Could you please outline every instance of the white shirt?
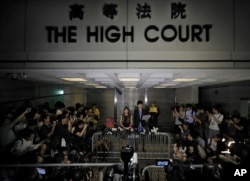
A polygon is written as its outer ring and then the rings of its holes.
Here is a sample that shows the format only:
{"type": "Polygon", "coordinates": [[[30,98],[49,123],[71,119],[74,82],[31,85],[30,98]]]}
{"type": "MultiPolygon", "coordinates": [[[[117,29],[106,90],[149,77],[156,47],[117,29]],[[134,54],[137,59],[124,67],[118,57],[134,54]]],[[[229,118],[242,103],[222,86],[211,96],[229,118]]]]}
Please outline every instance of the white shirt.
{"type": "Polygon", "coordinates": [[[189,109],[185,111],[185,122],[193,124],[191,123],[195,123],[194,122],[195,111],[191,109],[189,109]]]}
{"type": "MultiPolygon", "coordinates": [[[[219,129],[219,124],[215,121],[213,117],[211,117],[210,120],[209,129],[216,130],[218,130],[219,132],[220,127],[219,129]]],[[[221,123],[224,117],[224,115],[220,114],[213,114],[213,116],[217,118],[221,123]]]]}
{"type": "Polygon", "coordinates": [[[18,122],[20,123],[16,124],[13,128],[16,134],[17,134],[21,131],[25,129],[27,127],[27,123],[25,122],[18,122]]]}
{"type": "Polygon", "coordinates": [[[17,140],[14,145],[11,149],[11,152],[15,152],[17,150],[21,152],[27,151],[28,148],[32,146],[33,142],[34,141],[27,141],[26,139],[22,138],[22,140],[17,140]]]}
{"type": "MultiPolygon", "coordinates": [[[[183,123],[179,120],[180,116],[179,116],[175,116],[175,125],[181,125],[183,123]]],[[[181,114],[181,115],[184,119],[185,114],[184,110],[183,112],[178,113],[181,114]]]]}

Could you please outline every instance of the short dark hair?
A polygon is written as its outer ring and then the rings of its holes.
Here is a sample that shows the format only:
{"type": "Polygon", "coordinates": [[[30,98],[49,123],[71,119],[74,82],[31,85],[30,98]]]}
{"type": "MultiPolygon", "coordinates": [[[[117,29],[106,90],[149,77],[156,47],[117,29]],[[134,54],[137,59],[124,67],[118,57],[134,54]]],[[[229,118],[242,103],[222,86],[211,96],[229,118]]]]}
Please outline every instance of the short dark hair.
{"type": "Polygon", "coordinates": [[[232,114],[232,120],[234,118],[239,119],[242,117],[238,114],[234,114],[233,116],[232,114]]]}
{"type": "Polygon", "coordinates": [[[186,107],[192,107],[192,106],[189,102],[188,104],[187,102],[186,107]]]}
{"type": "Polygon", "coordinates": [[[142,104],[143,104],[143,101],[139,100],[137,101],[137,105],[142,104]]]}
{"type": "Polygon", "coordinates": [[[67,115],[61,114],[57,116],[56,119],[59,120],[57,121],[61,123],[64,118],[65,120],[66,116],[67,115]]]}
{"type": "Polygon", "coordinates": [[[211,107],[219,112],[223,111],[222,110],[222,106],[220,105],[213,105],[215,106],[211,107]]]}
{"type": "Polygon", "coordinates": [[[61,101],[57,101],[55,104],[55,108],[60,109],[61,108],[65,108],[65,104],[61,101]]]}
{"type": "Polygon", "coordinates": [[[41,118],[41,121],[44,121],[46,119],[48,119],[46,118],[50,115],[45,112],[42,112],[40,120],[41,118]]]}

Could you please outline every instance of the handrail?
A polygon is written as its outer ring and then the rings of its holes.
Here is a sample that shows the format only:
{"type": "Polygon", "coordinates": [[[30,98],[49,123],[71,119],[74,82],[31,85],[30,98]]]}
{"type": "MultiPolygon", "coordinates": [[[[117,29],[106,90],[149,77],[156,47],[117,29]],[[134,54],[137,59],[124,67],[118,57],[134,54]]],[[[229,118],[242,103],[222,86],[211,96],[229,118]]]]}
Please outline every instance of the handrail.
{"type": "Polygon", "coordinates": [[[0,168],[19,167],[75,167],[79,166],[84,167],[97,167],[106,166],[104,167],[113,166],[121,163],[70,163],[66,164],[58,163],[43,163],[45,164],[41,163],[43,164],[4,164],[0,165],[0,168]]]}

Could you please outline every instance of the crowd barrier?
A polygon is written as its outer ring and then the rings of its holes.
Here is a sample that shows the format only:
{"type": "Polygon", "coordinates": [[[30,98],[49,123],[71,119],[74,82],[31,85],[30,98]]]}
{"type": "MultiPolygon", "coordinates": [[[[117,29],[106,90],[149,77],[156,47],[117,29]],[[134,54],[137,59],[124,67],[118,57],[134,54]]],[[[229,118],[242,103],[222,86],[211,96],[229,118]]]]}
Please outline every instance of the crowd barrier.
{"type": "Polygon", "coordinates": [[[96,159],[99,159],[105,157],[105,159],[120,159],[120,153],[122,146],[127,145],[131,145],[134,149],[137,154],[137,159],[139,160],[152,159],[156,160],[157,159],[166,159],[171,157],[171,142],[172,138],[171,134],[163,132],[159,132],[152,134],[153,133],[145,134],[140,134],[133,132],[120,132],[110,132],[106,133],[100,132],[95,133],[92,137],[92,151],[96,159]]]}

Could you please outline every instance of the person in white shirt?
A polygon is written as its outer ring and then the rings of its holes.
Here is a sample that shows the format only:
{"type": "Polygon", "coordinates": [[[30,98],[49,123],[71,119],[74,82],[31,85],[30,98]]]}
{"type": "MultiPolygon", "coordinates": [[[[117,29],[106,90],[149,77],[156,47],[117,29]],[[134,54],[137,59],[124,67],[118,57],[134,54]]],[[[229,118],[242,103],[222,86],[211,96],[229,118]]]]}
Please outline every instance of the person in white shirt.
{"type": "Polygon", "coordinates": [[[14,143],[16,139],[16,136],[12,128],[13,128],[13,126],[17,124],[21,121],[22,121],[26,114],[30,112],[31,110],[31,108],[27,108],[25,111],[18,116],[12,121],[10,123],[0,127],[0,150],[5,152],[6,151],[10,151],[6,149],[10,149],[8,147],[14,143]]]}
{"type": "Polygon", "coordinates": [[[14,160],[15,162],[20,163],[29,163],[34,156],[38,154],[36,153],[38,150],[38,149],[43,147],[45,146],[44,143],[46,140],[44,140],[36,144],[33,143],[35,136],[35,131],[31,129],[26,129],[25,132],[24,137],[21,138],[16,140],[10,151],[16,160],[14,160]]]}
{"type": "Polygon", "coordinates": [[[212,114],[210,113],[208,114],[209,118],[209,123],[208,138],[211,138],[215,136],[216,135],[220,134],[220,128],[219,126],[222,122],[224,118],[224,116],[220,111],[219,107],[218,106],[214,106],[212,109],[212,114]]]}
{"type": "Polygon", "coordinates": [[[195,110],[194,112],[193,108],[191,104],[186,104],[185,109],[185,114],[184,121],[190,124],[193,124],[194,122],[195,110]]]}

